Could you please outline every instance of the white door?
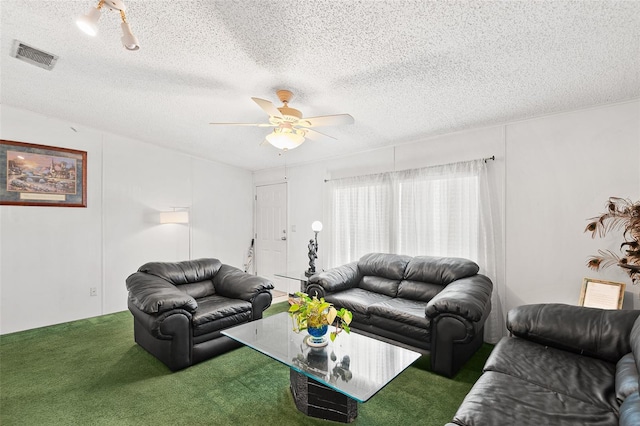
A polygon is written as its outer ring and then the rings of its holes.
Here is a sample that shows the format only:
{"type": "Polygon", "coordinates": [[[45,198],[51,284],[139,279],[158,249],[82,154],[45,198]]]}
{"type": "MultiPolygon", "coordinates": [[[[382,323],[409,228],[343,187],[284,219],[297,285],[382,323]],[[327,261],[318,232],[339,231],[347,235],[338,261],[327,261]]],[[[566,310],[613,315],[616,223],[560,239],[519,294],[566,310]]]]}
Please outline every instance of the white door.
{"type": "Polygon", "coordinates": [[[288,292],[286,279],[275,277],[274,273],[286,273],[287,261],[287,188],[286,183],[256,186],[256,249],[255,258],[257,275],[271,279],[277,291],[288,292]]]}

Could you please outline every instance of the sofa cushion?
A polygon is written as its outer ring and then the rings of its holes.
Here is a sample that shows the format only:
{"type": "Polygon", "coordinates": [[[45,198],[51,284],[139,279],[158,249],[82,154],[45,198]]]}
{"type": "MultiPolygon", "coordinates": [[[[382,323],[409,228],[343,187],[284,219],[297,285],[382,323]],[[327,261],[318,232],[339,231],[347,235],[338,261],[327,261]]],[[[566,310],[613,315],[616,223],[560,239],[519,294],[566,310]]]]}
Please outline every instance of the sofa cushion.
{"type": "Polygon", "coordinates": [[[396,297],[398,288],[399,281],[381,277],[373,276],[364,276],[360,282],[358,287],[372,292],[379,293],[386,295],[390,297],[396,297]]]}
{"type": "Polygon", "coordinates": [[[206,280],[198,282],[183,284],[176,285],[176,288],[186,293],[190,296],[196,299],[215,294],[215,289],[212,280],[206,280]]]}
{"type": "Polygon", "coordinates": [[[505,337],[497,344],[486,362],[484,370],[502,373],[536,385],[556,394],[567,396],[586,403],[599,406],[605,409],[617,411],[618,407],[615,392],[615,364],[605,361],[542,345],[523,339],[515,337],[505,337]]]}
{"type": "Polygon", "coordinates": [[[375,276],[398,280],[403,279],[405,269],[411,258],[410,256],[392,254],[376,253],[370,253],[363,256],[358,262],[358,268],[361,276],[375,276]]]}
{"type": "Polygon", "coordinates": [[[405,299],[417,300],[425,302],[429,301],[443,289],[444,285],[416,281],[402,280],[398,287],[397,297],[405,299]]]}
{"type": "Polygon", "coordinates": [[[211,295],[198,300],[198,309],[193,315],[192,319],[193,329],[193,335],[196,336],[215,331],[224,328],[250,321],[252,317],[252,307],[251,303],[243,300],[226,298],[218,295],[211,295]]]}
{"type": "Polygon", "coordinates": [[[369,306],[379,302],[387,301],[392,299],[391,297],[359,288],[354,288],[336,293],[326,295],[325,300],[333,304],[338,309],[343,308],[344,307],[352,312],[354,322],[361,322],[369,325],[369,314],[367,310],[369,306]]]}
{"type": "MultiPolygon", "coordinates": [[[[452,423],[459,425],[516,425],[520,426],[567,425],[577,426],[602,425],[618,425],[618,418],[615,412],[601,405],[595,405],[568,395],[561,394],[523,379],[498,372],[490,371],[484,373],[474,385],[455,415],[452,423]]],[[[527,357],[520,360],[526,361],[527,357]]]]}
{"type": "Polygon", "coordinates": [[[479,270],[479,266],[474,262],[470,260],[462,258],[446,257],[418,256],[411,259],[406,266],[403,278],[412,281],[419,281],[443,285],[446,285],[458,279],[476,275],[479,270]]]}
{"type": "Polygon", "coordinates": [[[377,316],[396,321],[400,323],[409,324],[418,328],[429,329],[430,321],[425,315],[425,311],[427,303],[425,302],[410,300],[398,298],[388,300],[375,303],[369,306],[368,311],[371,316],[377,316]]]}
{"type": "Polygon", "coordinates": [[[417,301],[398,298],[394,298],[389,300],[376,303],[369,306],[368,311],[372,325],[422,342],[430,342],[430,319],[425,317],[426,302],[417,301]]]}
{"type": "Polygon", "coordinates": [[[160,277],[176,285],[190,283],[199,282],[212,279],[216,275],[222,264],[218,259],[208,258],[210,259],[200,259],[178,262],[150,262],[143,265],[138,269],[138,272],[143,272],[160,277]]]}
{"type": "Polygon", "coordinates": [[[621,404],[629,395],[639,392],[639,375],[633,353],[629,353],[620,359],[616,365],[615,384],[616,397],[621,404]]]}

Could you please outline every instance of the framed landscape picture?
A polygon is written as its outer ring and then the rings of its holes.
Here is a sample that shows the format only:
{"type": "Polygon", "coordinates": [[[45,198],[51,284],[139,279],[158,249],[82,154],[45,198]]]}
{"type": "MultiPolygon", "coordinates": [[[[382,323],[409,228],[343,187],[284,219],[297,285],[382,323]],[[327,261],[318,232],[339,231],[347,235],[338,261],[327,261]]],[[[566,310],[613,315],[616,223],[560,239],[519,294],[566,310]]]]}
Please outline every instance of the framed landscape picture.
{"type": "Polygon", "coordinates": [[[581,306],[605,309],[622,309],[625,289],[625,284],[588,278],[584,278],[580,296],[579,305],[581,306]]]}
{"type": "Polygon", "coordinates": [[[87,178],[87,153],[84,151],[5,140],[0,140],[0,205],[41,206],[74,207],[86,207],[87,178]]]}

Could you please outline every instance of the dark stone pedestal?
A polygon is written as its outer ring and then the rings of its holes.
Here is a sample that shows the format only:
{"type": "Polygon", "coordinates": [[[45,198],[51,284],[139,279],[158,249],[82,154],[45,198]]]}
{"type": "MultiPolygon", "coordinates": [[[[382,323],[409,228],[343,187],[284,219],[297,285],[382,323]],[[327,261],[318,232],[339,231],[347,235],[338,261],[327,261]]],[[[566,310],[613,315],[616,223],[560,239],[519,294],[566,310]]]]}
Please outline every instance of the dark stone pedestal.
{"type": "Polygon", "coordinates": [[[329,420],[346,423],[353,422],[357,416],[357,401],[318,382],[310,378],[305,375],[291,369],[290,372],[290,381],[291,389],[296,406],[300,411],[309,416],[329,420]]]}

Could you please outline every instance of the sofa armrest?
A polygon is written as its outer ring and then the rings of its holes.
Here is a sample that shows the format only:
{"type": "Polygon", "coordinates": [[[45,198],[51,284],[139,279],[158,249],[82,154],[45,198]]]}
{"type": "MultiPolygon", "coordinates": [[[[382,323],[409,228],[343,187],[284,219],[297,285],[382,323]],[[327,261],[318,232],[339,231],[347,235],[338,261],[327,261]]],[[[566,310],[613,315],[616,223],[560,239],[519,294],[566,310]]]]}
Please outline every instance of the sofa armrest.
{"type": "Polygon", "coordinates": [[[177,336],[185,335],[190,337],[191,333],[190,326],[191,328],[192,313],[182,309],[176,309],[165,311],[159,314],[150,314],[143,311],[137,307],[131,298],[128,299],[128,307],[136,322],[155,337],[162,340],[172,340],[177,336]]]}
{"type": "Polygon", "coordinates": [[[229,298],[245,300],[251,302],[259,294],[265,292],[270,292],[274,287],[271,281],[265,278],[247,273],[237,268],[223,264],[213,280],[216,293],[229,298]]]}
{"type": "Polygon", "coordinates": [[[598,358],[612,362],[616,362],[624,355],[631,352],[630,340],[629,336],[634,323],[640,311],[622,310],[607,310],[562,304],[537,304],[521,306],[510,310],[507,316],[507,328],[515,336],[549,346],[598,358]]]}
{"type": "Polygon", "coordinates": [[[432,319],[441,314],[451,314],[463,317],[465,319],[472,322],[478,322],[486,318],[487,306],[491,305],[491,296],[493,285],[489,278],[480,274],[457,280],[448,285],[428,302],[426,309],[426,316],[432,319]]]}
{"type": "Polygon", "coordinates": [[[351,263],[334,268],[315,274],[308,279],[309,286],[315,284],[323,288],[325,293],[332,293],[348,289],[354,287],[358,284],[360,278],[356,261],[351,263]]]}
{"type": "Polygon", "coordinates": [[[177,288],[171,283],[159,277],[145,273],[137,272],[126,278],[126,285],[129,292],[130,301],[143,312],[150,314],[156,314],[175,309],[183,309],[187,311],[192,312],[196,310],[198,306],[195,299],[177,288]]]}

